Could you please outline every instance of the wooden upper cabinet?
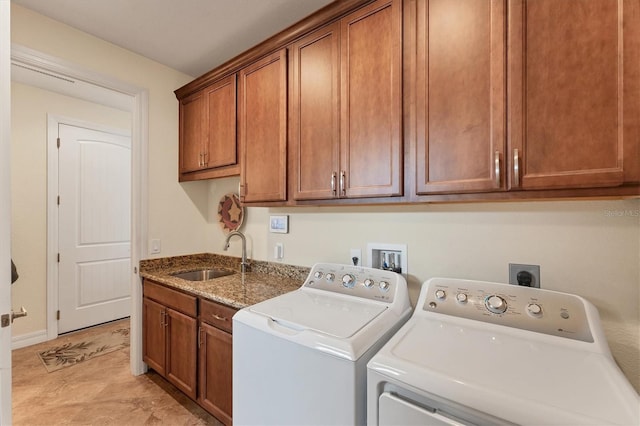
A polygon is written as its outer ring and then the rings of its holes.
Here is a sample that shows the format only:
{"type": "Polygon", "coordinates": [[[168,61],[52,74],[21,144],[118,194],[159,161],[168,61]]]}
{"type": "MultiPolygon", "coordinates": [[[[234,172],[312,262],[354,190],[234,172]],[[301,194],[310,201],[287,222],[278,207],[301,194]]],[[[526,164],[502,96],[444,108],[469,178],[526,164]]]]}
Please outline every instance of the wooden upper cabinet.
{"type": "Polygon", "coordinates": [[[340,98],[341,120],[339,187],[340,196],[353,197],[375,197],[403,195],[402,100],[402,0],[379,0],[341,19],[341,94],[340,98]]]}
{"type": "Polygon", "coordinates": [[[287,113],[287,57],[286,48],[281,50],[239,71],[239,96],[238,100],[239,128],[239,136],[241,151],[241,160],[240,197],[242,202],[259,202],[286,201],[286,185],[287,113]]]}
{"type": "Polygon", "coordinates": [[[415,43],[417,48],[416,65],[416,192],[420,194],[441,193],[482,192],[499,190],[505,187],[504,173],[506,85],[505,75],[506,25],[505,0],[428,0],[417,2],[415,43]]]}
{"type": "Polygon", "coordinates": [[[509,145],[512,166],[510,170],[510,186],[515,189],[569,188],[612,186],[639,181],[638,145],[640,138],[640,14],[638,0],[509,0],[509,120],[510,124],[509,145]]]}
{"type": "Polygon", "coordinates": [[[401,1],[380,0],[306,36],[292,45],[290,66],[291,72],[291,136],[290,145],[294,200],[393,196],[402,194],[402,61],[401,1]]]}
{"type": "Polygon", "coordinates": [[[337,197],[340,139],[339,95],[340,85],[340,23],[335,23],[308,36],[293,44],[290,50],[290,66],[291,76],[290,127],[291,131],[289,145],[291,161],[291,178],[293,181],[293,198],[297,200],[312,199],[325,199],[337,197]]]}
{"type": "Polygon", "coordinates": [[[203,92],[200,91],[180,101],[179,106],[179,122],[180,134],[179,138],[180,144],[179,154],[180,174],[192,172],[202,169],[203,159],[203,140],[206,138],[205,133],[205,101],[203,92]]]}
{"type": "Polygon", "coordinates": [[[211,85],[180,101],[180,148],[179,152],[180,180],[208,179],[214,177],[230,176],[239,174],[236,132],[236,75],[233,74],[211,85]]]}

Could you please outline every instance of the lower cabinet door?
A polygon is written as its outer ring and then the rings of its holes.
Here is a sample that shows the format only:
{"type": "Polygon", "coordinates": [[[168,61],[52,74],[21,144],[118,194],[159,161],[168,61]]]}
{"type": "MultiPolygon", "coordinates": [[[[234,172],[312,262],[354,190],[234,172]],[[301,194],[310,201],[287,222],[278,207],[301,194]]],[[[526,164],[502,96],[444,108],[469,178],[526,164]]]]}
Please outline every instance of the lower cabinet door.
{"type": "Polygon", "coordinates": [[[165,307],[145,297],[143,300],[143,361],[160,375],[165,376],[166,345],[165,334],[165,307]]]}
{"type": "Polygon", "coordinates": [[[167,309],[167,352],[166,373],[165,377],[188,396],[195,400],[196,396],[197,370],[197,320],[193,318],[168,308],[167,309]]]}
{"type": "Polygon", "coordinates": [[[222,422],[227,425],[232,425],[232,335],[226,332],[205,323],[201,323],[201,335],[199,361],[200,374],[199,387],[199,403],[222,422]]]}

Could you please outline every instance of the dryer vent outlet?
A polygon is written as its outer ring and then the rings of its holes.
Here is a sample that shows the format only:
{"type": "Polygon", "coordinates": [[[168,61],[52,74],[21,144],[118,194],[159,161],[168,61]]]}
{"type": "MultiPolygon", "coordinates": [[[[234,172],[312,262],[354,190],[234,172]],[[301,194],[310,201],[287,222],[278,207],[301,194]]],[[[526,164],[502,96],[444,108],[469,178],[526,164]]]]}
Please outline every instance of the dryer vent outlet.
{"type": "Polygon", "coordinates": [[[531,287],[540,288],[540,265],[516,264],[509,263],[509,284],[531,287]]]}

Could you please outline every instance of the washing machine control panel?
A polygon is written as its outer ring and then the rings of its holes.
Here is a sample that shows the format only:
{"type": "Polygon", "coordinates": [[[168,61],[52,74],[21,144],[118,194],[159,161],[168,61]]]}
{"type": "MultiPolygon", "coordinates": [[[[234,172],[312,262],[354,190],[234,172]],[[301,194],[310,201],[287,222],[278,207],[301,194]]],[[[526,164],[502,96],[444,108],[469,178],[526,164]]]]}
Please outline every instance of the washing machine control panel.
{"type": "Polygon", "coordinates": [[[403,276],[394,272],[372,268],[338,264],[319,263],[314,265],[303,286],[308,288],[312,288],[390,303],[393,303],[396,293],[406,287],[406,282],[403,276]]]}
{"type": "Polygon", "coordinates": [[[590,328],[583,300],[579,296],[536,288],[497,283],[439,278],[434,278],[423,284],[421,295],[423,311],[449,315],[512,327],[589,342],[594,341],[590,328]]]}

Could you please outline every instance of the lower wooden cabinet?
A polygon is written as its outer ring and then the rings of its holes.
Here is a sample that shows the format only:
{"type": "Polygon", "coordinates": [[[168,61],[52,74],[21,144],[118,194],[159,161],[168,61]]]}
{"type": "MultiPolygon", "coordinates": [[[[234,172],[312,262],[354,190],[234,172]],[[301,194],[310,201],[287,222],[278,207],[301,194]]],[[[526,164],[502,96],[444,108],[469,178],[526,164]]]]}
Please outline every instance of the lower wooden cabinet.
{"type": "Polygon", "coordinates": [[[202,407],[211,413],[226,425],[230,425],[232,421],[232,335],[228,332],[224,331],[205,323],[200,324],[199,371],[199,392],[198,401],[202,407]]]}
{"type": "Polygon", "coordinates": [[[196,399],[197,379],[197,321],[195,317],[197,310],[196,306],[197,298],[145,280],[144,288],[143,309],[143,360],[153,369],[191,398],[196,399]],[[183,314],[176,309],[183,309],[183,314]]]}
{"type": "Polygon", "coordinates": [[[226,425],[232,425],[232,317],[237,311],[236,309],[174,290],[146,279],[144,285],[143,312],[143,359],[145,363],[226,425]]]}

